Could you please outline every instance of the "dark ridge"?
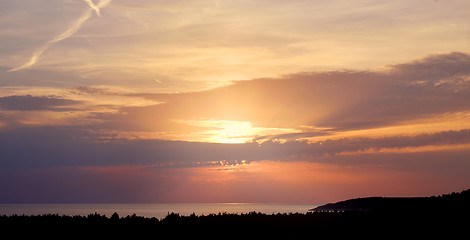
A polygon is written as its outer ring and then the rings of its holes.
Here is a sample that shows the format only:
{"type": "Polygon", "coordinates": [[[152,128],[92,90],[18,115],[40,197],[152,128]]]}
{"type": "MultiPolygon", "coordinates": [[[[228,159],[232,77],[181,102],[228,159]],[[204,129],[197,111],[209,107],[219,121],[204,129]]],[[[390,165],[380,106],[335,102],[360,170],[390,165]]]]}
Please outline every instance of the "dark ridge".
{"type": "Polygon", "coordinates": [[[330,203],[308,210],[314,212],[328,212],[361,211],[444,211],[459,211],[463,209],[468,210],[470,201],[470,188],[459,193],[443,194],[445,195],[426,197],[411,197],[407,198],[403,197],[372,197],[351,199],[334,203],[330,203]]]}

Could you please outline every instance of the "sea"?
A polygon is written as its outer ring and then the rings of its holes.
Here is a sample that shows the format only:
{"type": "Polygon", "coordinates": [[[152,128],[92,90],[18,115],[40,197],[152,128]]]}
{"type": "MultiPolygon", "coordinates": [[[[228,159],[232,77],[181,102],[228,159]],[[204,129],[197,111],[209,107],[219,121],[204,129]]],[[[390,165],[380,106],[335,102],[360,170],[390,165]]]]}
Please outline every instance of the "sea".
{"type": "Polygon", "coordinates": [[[172,213],[176,213],[183,216],[188,216],[193,213],[199,216],[204,215],[223,213],[230,213],[239,214],[253,212],[259,212],[267,214],[288,213],[307,213],[309,209],[317,207],[319,205],[305,204],[284,204],[262,203],[179,203],[165,204],[159,203],[157,204],[0,204],[0,215],[4,215],[8,216],[15,215],[33,215],[54,214],[74,216],[85,216],[96,213],[110,217],[114,212],[118,213],[120,217],[136,214],[136,215],[150,218],[153,217],[161,219],[172,213]]]}

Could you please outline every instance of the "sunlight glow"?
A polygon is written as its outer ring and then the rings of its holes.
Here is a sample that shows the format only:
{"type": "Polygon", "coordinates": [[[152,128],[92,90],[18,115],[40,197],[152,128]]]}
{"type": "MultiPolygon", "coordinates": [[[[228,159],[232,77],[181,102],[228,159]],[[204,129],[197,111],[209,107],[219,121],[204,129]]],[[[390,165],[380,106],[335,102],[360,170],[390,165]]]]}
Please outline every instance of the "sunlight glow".
{"type": "MultiPolygon", "coordinates": [[[[215,120],[174,120],[177,122],[203,128],[209,128],[209,130],[199,133],[190,134],[187,140],[192,141],[197,141],[219,143],[243,143],[250,142],[258,136],[267,136],[291,133],[297,133],[301,131],[299,130],[288,128],[274,128],[254,127],[250,122],[246,121],[241,122],[239,121],[215,120]]],[[[263,141],[263,139],[258,141],[263,141]]]]}

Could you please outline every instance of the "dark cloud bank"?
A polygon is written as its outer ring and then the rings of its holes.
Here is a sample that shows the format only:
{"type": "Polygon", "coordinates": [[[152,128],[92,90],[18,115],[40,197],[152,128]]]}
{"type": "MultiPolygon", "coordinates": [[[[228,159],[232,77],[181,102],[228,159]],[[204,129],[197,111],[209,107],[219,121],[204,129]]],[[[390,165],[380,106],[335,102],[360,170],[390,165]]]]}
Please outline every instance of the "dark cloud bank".
{"type": "Polygon", "coordinates": [[[86,202],[93,203],[156,201],[168,201],[166,194],[171,193],[172,189],[179,186],[177,179],[184,178],[187,173],[173,171],[203,166],[219,166],[222,159],[228,164],[240,163],[243,159],[249,164],[259,160],[292,161],[310,161],[347,169],[356,166],[373,171],[380,169],[401,172],[409,172],[453,182],[459,186],[468,181],[469,160],[470,150],[466,149],[423,152],[379,153],[344,155],[340,153],[369,149],[396,148],[414,146],[465,144],[470,142],[470,129],[418,135],[414,137],[391,137],[379,139],[366,138],[331,140],[309,144],[302,142],[288,142],[283,144],[269,141],[259,145],[257,143],[233,144],[198,143],[175,141],[147,140],[123,140],[112,142],[95,142],[103,139],[85,133],[80,129],[56,127],[42,127],[40,128],[25,128],[2,132],[0,139],[1,160],[0,165],[0,181],[0,203],[49,203],[53,202],[68,203],[86,202]],[[164,177],[171,174],[175,179],[164,177]]]}
{"type": "MultiPolygon", "coordinates": [[[[105,142],[93,135],[87,135],[78,129],[55,127],[43,127],[41,128],[27,128],[3,131],[0,137],[0,149],[2,153],[2,160],[0,164],[3,170],[24,169],[43,167],[88,166],[105,166],[138,165],[158,167],[192,167],[200,165],[207,165],[212,162],[224,160],[230,162],[270,160],[283,161],[302,160],[325,161],[324,157],[333,156],[338,154],[368,150],[396,149],[411,147],[457,145],[470,143],[470,128],[458,131],[449,131],[413,136],[404,136],[377,138],[348,138],[336,140],[329,140],[312,143],[293,141],[281,144],[277,142],[268,141],[263,143],[229,144],[205,143],[174,141],[152,140],[125,140],[105,142]]],[[[350,164],[346,162],[342,164],[350,164]]]]}
{"type": "Polygon", "coordinates": [[[65,108],[65,106],[69,106],[81,103],[77,101],[51,96],[30,96],[32,95],[18,96],[14,95],[10,96],[0,97],[0,109],[7,110],[32,111],[37,110],[60,111],[70,111],[72,108],[65,108]]]}

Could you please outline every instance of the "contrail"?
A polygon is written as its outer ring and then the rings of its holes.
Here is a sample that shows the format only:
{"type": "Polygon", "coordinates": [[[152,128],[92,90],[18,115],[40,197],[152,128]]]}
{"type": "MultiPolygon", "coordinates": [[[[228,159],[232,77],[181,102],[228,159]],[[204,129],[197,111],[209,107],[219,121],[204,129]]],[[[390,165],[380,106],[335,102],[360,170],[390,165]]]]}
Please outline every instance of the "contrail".
{"type": "Polygon", "coordinates": [[[64,32],[46,43],[34,51],[32,56],[28,62],[19,67],[10,70],[7,72],[11,72],[21,70],[30,67],[36,63],[38,59],[43,53],[45,51],[54,44],[65,39],[69,37],[79,30],[85,21],[89,19],[94,11],[99,16],[101,16],[100,9],[108,5],[112,0],[102,0],[96,5],[90,0],[84,0],[90,7],[83,15],[79,17],[75,23],[68,29],[64,32]]]}
{"type": "Polygon", "coordinates": [[[100,9],[104,7],[109,4],[112,0],[102,0],[97,4],[99,5],[95,5],[92,0],[84,0],[90,7],[90,8],[94,10],[98,16],[101,16],[100,11],[100,9]]]}
{"type": "Polygon", "coordinates": [[[90,8],[94,10],[98,16],[102,16],[100,14],[100,8],[93,3],[92,0],[84,0],[90,7],[90,8]]]}

